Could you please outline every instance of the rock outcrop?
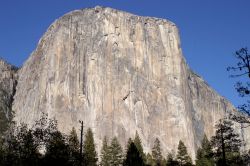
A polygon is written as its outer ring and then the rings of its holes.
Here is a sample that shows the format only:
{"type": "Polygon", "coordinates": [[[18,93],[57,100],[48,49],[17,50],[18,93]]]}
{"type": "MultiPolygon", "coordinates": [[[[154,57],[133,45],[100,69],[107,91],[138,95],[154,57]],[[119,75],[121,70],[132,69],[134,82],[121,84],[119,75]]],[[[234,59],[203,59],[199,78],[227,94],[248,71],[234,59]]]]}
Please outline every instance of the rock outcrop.
{"type": "MultiPolygon", "coordinates": [[[[229,113],[237,113],[232,105],[208,86],[204,81],[189,69],[182,54],[178,30],[175,24],[167,20],[149,17],[142,17],[108,8],[97,7],[89,9],[78,10],[68,13],[54,22],[41,39],[36,49],[22,67],[19,72],[19,77],[13,107],[16,122],[24,122],[31,125],[41,116],[42,112],[48,113],[49,118],[55,117],[58,121],[59,129],[65,132],[69,132],[73,126],[79,128],[79,119],[84,121],[85,129],[89,127],[93,129],[98,150],[105,135],[111,138],[116,135],[124,146],[129,137],[133,137],[137,130],[146,151],[150,150],[156,137],[161,141],[164,154],[176,148],[179,140],[183,140],[193,158],[202,138],[205,132],[210,138],[215,130],[214,126],[217,120],[225,116],[229,113]]],[[[246,137],[250,134],[245,132],[246,137]]]]}
{"type": "Polygon", "coordinates": [[[15,93],[15,89],[17,82],[17,76],[16,74],[18,69],[15,67],[5,62],[4,60],[0,59],[0,137],[5,132],[9,124],[12,119],[13,115],[13,113],[11,109],[13,100],[13,97],[15,93]]]}

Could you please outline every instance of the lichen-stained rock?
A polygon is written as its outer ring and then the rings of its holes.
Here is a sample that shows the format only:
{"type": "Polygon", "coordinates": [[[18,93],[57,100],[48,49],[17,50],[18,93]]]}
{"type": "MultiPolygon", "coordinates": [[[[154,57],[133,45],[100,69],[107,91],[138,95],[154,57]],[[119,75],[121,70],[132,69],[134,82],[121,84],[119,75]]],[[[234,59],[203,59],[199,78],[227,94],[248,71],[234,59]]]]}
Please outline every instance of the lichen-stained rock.
{"type": "Polygon", "coordinates": [[[0,137],[3,136],[3,135],[7,128],[9,124],[12,119],[13,115],[13,113],[11,109],[13,100],[14,92],[15,94],[15,89],[17,82],[17,68],[5,62],[4,60],[0,59],[0,137]]]}
{"type": "Polygon", "coordinates": [[[16,114],[15,121],[24,122],[32,125],[45,111],[51,118],[55,117],[58,121],[59,127],[63,132],[68,132],[73,127],[80,128],[79,120],[83,120],[85,128],[92,127],[98,150],[105,135],[109,137],[117,136],[121,143],[125,145],[129,137],[134,137],[136,129],[142,140],[143,145],[146,151],[150,150],[156,136],[160,140],[164,154],[172,150],[176,150],[179,140],[183,140],[193,158],[204,133],[209,136],[213,135],[215,122],[229,112],[235,112],[232,105],[206,85],[203,80],[191,72],[185,62],[180,46],[180,41],[176,25],[169,21],[162,19],[147,17],[142,17],[108,8],[97,7],[89,9],[79,10],[68,13],[54,22],[41,39],[36,49],[25,63],[19,72],[19,79],[13,107],[16,114]]]}

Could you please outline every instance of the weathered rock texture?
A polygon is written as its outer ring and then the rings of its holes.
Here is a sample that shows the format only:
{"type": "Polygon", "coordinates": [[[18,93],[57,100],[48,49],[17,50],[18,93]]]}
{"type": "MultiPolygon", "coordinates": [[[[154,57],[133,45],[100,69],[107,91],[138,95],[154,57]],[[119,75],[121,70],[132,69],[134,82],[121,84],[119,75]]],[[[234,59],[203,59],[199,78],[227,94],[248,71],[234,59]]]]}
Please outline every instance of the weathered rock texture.
{"type": "Polygon", "coordinates": [[[17,82],[17,78],[16,71],[17,73],[17,68],[7,63],[1,59],[0,60],[0,136],[3,135],[3,134],[6,130],[10,121],[12,120],[13,114],[11,110],[13,100],[14,92],[15,94],[15,89],[17,82]]]}
{"type": "Polygon", "coordinates": [[[55,117],[58,121],[60,130],[67,132],[74,126],[79,127],[79,119],[84,121],[85,129],[90,126],[93,130],[98,149],[100,149],[102,140],[105,135],[109,137],[117,136],[122,144],[125,144],[129,137],[133,137],[137,129],[146,151],[151,148],[156,137],[161,141],[163,152],[175,150],[180,139],[184,141],[193,158],[196,150],[204,133],[210,136],[215,132],[214,126],[217,120],[223,117],[229,112],[235,112],[233,106],[209,87],[201,78],[192,73],[188,67],[182,54],[178,32],[176,25],[169,21],[162,19],[138,16],[108,8],[96,7],[96,8],[73,11],[56,20],[41,39],[37,47],[19,72],[19,78],[13,108],[16,114],[16,121],[31,124],[40,117],[42,112],[47,112],[50,118],[55,117]]]}

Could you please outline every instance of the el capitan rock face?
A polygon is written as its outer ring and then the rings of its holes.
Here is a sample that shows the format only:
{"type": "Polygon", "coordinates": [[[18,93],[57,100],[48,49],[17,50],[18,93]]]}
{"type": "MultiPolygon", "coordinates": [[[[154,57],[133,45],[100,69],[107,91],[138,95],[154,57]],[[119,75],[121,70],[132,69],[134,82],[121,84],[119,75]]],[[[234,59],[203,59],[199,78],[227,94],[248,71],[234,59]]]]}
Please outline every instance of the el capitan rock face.
{"type": "MultiPolygon", "coordinates": [[[[39,119],[43,112],[47,113],[51,118],[55,117],[58,121],[59,129],[64,132],[69,132],[73,126],[79,127],[79,119],[84,121],[85,129],[89,127],[93,129],[98,150],[105,135],[109,137],[117,136],[124,146],[129,137],[133,137],[137,129],[146,152],[150,150],[156,137],[161,141],[164,154],[176,148],[180,139],[184,141],[193,158],[205,131],[209,138],[215,131],[214,126],[217,120],[231,112],[236,113],[233,106],[209,87],[204,81],[189,69],[182,54],[177,27],[172,22],[162,19],[138,16],[108,8],[97,7],[92,9],[77,10],[69,13],[55,21],[41,39],[36,49],[25,63],[18,73],[19,77],[13,108],[16,122],[24,122],[30,125],[34,124],[35,120],[39,119]]],[[[245,138],[250,134],[245,132],[245,138]]]]}

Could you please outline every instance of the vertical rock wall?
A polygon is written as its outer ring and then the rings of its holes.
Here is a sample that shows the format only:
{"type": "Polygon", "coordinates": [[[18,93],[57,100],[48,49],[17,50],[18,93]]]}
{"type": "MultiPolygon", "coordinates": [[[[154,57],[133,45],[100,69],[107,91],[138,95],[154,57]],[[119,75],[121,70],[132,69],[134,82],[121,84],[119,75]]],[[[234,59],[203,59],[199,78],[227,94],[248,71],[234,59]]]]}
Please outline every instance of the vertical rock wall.
{"type": "Polygon", "coordinates": [[[213,133],[215,121],[229,112],[233,111],[233,106],[206,85],[203,80],[192,73],[183,59],[177,27],[172,22],[162,19],[147,17],[141,17],[108,8],[97,7],[91,9],[77,10],[67,14],[55,21],[41,39],[36,49],[25,63],[19,72],[19,79],[13,109],[16,114],[15,121],[28,123],[31,127],[40,116],[42,112],[47,112],[50,118],[54,117],[58,120],[59,128],[64,132],[69,132],[73,126],[79,127],[79,120],[84,120],[85,130],[88,126],[93,129],[98,150],[104,136],[112,137],[117,136],[122,144],[125,144],[129,137],[133,137],[137,129],[146,151],[150,150],[156,137],[161,141],[163,152],[166,153],[176,148],[180,139],[184,141],[190,153],[194,158],[196,149],[205,131],[210,137],[213,133]]]}
{"type": "Polygon", "coordinates": [[[0,138],[6,130],[9,124],[12,119],[13,115],[13,113],[11,109],[13,100],[13,97],[15,93],[15,89],[17,82],[17,78],[16,71],[17,73],[17,68],[7,63],[1,59],[0,60],[0,138]]]}

